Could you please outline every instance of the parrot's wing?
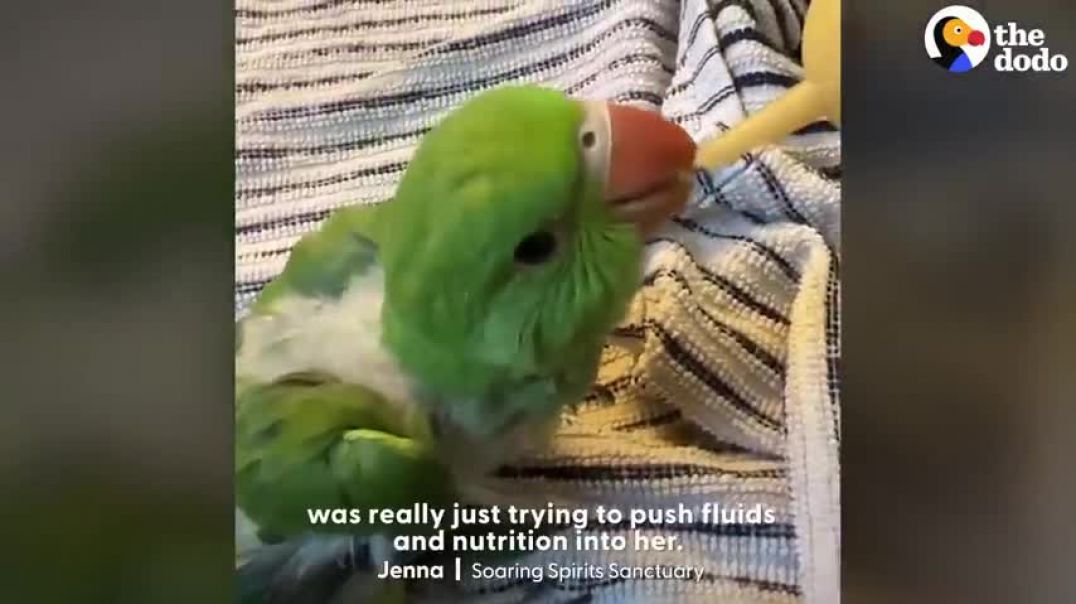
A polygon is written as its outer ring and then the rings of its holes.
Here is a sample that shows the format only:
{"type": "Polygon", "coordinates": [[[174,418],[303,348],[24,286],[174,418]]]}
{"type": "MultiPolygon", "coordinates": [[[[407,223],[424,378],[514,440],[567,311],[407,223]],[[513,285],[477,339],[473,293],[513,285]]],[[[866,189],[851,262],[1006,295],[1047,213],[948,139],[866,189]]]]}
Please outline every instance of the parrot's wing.
{"type": "Polygon", "coordinates": [[[318,230],[303,237],[292,249],[284,270],[262,290],[251,309],[254,314],[266,311],[278,299],[294,295],[335,298],[341,294],[353,278],[378,263],[374,234],[380,206],[355,206],[336,210],[318,230]]]}
{"type": "MultiPolygon", "coordinates": [[[[386,527],[369,523],[368,509],[407,507],[419,502],[440,504],[451,498],[451,480],[445,467],[435,458],[430,445],[429,429],[425,415],[417,410],[388,401],[364,386],[331,381],[316,382],[309,376],[299,376],[268,384],[243,388],[236,405],[236,501],[264,535],[281,537],[312,532],[367,535],[384,531],[386,527]]],[[[391,527],[398,532],[404,527],[391,527]]]]}
{"type": "Polygon", "coordinates": [[[236,572],[240,603],[320,604],[327,602],[367,601],[377,604],[397,602],[398,585],[375,579],[379,556],[370,547],[386,539],[377,533],[390,528],[371,523],[366,515],[371,508],[401,508],[422,500],[439,504],[449,497],[448,472],[432,457],[422,415],[397,407],[365,387],[337,382],[316,382],[317,376],[304,375],[244,389],[236,403],[236,501],[257,525],[266,544],[251,549],[243,555],[236,572]],[[326,514],[320,519],[312,518],[311,513],[326,514]]]}

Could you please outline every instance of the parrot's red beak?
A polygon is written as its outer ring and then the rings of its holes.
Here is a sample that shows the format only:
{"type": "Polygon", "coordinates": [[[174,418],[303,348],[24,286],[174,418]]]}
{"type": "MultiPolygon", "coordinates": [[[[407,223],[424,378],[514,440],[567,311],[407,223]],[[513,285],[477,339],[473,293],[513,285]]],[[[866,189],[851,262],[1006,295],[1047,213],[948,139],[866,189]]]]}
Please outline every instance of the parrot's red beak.
{"type": "Polygon", "coordinates": [[[695,152],[695,143],[682,128],[666,120],[656,113],[622,105],[608,104],[608,110],[612,144],[611,148],[605,198],[618,216],[636,224],[644,235],[649,234],[669,218],[682,210],[690,193],[692,168],[695,152]]]}

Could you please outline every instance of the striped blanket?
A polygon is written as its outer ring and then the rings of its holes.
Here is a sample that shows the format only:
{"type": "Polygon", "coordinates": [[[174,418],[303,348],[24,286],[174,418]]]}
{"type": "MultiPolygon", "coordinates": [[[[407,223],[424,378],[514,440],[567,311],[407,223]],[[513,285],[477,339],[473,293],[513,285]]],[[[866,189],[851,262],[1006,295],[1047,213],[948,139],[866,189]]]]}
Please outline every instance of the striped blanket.
{"type": "MultiPolygon", "coordinates": [[[[648,244],[644,287],[608,348],[593,392],[565,417],[551,450],[490,477],[488,490],[506,501],[635,507],[717,504],[728,509],[761,505],[775,512],[774,523],[683,524],[646,527],[643,534],[677,534],[683,549],[667,552],[612,551],[557,555],[563,563],[686,564],[704,568],[702,579],[497,581],[466,584],[476,601],[741,602],[839,602],[838,335],[840,134],[822,122],[805,128],[778,147],[759,149],[731,167],[699,174],[690,207],[648,244]]],[[[539,82],[580,97],[616,100],[662,111],[700,141],[715,136],[762,107],[800,79],[799,48],[806,0],[573,0],[561,3],[530,0],[239,0],[236,9],[236,313],[242,313],[263,285],[282,269],[290,247],[339,206],[388,200],[419,138],[449,110],[480,90],[510,82],[539,82]]],[[[552,555],[535,554],[531,562],[541,563],[552,555]]],[[[627,526],[605,529],[627,535],[627,526]]]]}

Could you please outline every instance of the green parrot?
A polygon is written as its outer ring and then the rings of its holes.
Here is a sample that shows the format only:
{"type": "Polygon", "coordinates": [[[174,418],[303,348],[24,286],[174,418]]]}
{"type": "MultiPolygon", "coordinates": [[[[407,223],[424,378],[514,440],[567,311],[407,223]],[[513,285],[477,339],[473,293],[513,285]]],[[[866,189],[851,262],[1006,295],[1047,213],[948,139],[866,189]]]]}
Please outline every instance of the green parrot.
{"type": "MultiPolygon", "coordinates": [[[[292,556],[310,547],[309,535],[380,535],[409,529],[365,523],[312,525],[309,509],[405,508],[420,502],[445,505],[460,498],[470,479],[544,443],[566,405],[582,398],[595,377],[604,340],[623,315],[640,281],[643,239],[687,201],[695,146],[686,132],[652,112],[604,102],[585,102],[536,86],[508,86],[481,93],[453,111],[423,138],[390,202],[340,209],[294,247],[283,272],[267,286],[237,326],[235,479],[237,504],[267,543],[293,543],[292,556]]],[[[248,559],[250,569],[280,568],[286,555],[276,554],[276,563],[248,559]]],[[[269,599],[264,584],[253,601],[269,599]]]]}

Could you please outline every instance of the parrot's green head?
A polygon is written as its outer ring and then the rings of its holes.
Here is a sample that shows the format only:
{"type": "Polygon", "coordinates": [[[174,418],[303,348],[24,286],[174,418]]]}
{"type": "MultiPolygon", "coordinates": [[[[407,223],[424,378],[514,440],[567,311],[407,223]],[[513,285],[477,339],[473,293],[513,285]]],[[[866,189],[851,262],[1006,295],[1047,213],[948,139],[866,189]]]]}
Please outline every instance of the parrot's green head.
{"type": "Polygon", "coordinates": [[[385,343],[422,388],[440,415],[473,435],[492,434],[519,420],[555,413],[563,404],[582,396],[594,377],[604,338],[622,317],[640,279],[641,251],[645,235],[684,205],[695,147],[685,131],[650,112],[617,105],[577,101],[551,90],[524,86],[500,88],[481,94],[453,112],[423,138],[392,201],[383,206],[377,242],[386,282],[383,318],[385,343]]]}

